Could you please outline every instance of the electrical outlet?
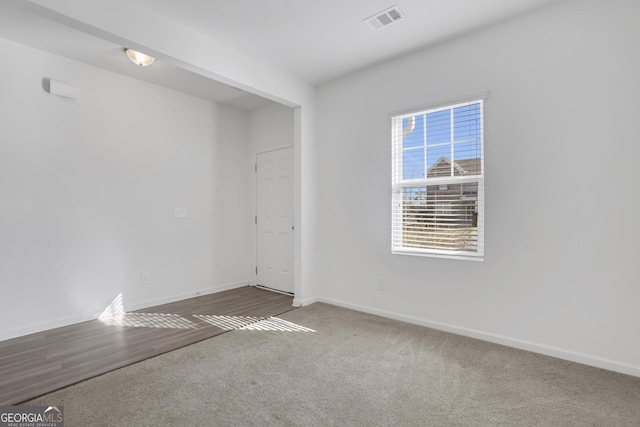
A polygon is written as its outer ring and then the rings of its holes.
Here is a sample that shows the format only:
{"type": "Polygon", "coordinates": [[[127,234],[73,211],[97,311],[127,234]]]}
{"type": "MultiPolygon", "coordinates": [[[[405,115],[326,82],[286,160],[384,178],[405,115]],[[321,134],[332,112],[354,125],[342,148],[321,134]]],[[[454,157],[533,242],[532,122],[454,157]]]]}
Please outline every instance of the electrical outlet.
{"type": "Polygon", "coordinates": [[[385,290],[385,288],[384,277],[378,277],[378,282],[377,289],[380,290],[385,290]]]}
{"type": "Polygon", "coordinates": [[[176,207],[174,210],[174,218],[186,218],[188,217],[188,213],[187,208],[183,207],[176,207]]]}
{"type": "Polygon", "coordinates": [[[144,285],[149,285],[151,282],[150,274],[148,272],[145,272],[141,273],[141,284],[144,285]]]}

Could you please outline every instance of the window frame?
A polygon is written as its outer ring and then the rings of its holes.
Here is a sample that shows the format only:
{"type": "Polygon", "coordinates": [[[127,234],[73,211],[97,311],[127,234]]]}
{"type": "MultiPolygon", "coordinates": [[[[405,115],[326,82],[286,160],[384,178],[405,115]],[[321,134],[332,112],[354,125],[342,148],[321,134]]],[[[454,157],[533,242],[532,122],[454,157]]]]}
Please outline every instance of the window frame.
{"type": "MultiPolygon", "coordinates": [[[[392,181],[391,244],[392,254],[484,261],[484,223],[485,211],[484,207],[485,153],[485,102],[489,92],[479,92],[468,96],[438,103],[431,107],[419,108],[391,115],[392,181]],[[455,166],[455,157],[451,163],[452,176],[427,177],[427,147],[450,145],[453,154],[456,143],[453,128],[454,122],[450,121],[452,136],[448,142],[429,145],[426,135],[424,141],[425,153],[425,160],[424,165],[425,173],[423,178],[402,179],[403,173],[404,151],[420,147],[403,147],[403,119],[420,115],[424,117],[428,114],[441,111],[450,110],[453,118],[455,108],[479,103],[480,115],[479,133],[480,147],[480,174],[474,175],[456,176],[452,173],[455,166]],[[476,251],[466,251],[409,247],[403,246],[403,236],[404,222],[402,205],[405,188],[456,185],[461,185],[461,190],[470,183],[477,184],[477,216],[475,220],[477,229],[476,245],[476,251]]],[[[438,208],[434,203],[433,208],[438,208]]],[[[424,126],[426,134],[426,123],[424,126]]]]}

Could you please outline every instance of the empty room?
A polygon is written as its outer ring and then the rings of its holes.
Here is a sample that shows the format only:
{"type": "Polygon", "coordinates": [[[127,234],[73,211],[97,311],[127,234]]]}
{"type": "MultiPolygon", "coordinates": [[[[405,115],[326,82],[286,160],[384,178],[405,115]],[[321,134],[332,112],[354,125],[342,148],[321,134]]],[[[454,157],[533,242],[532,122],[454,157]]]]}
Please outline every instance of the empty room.
{"type": "Polygon", "coordinates": [[[394,0],[238,0],[2,0],[0,12],[0,426],[39,421],[50,425],[379,426],[640,426],[640,239],[637,162],[640,157],[640,3],[636,0],[394,0]]]}

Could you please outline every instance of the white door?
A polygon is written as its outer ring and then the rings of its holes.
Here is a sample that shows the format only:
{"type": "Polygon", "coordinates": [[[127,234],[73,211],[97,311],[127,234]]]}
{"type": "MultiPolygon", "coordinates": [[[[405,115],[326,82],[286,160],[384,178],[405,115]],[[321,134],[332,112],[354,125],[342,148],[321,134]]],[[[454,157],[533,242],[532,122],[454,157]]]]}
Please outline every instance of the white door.
{"type": "Polygon", "coordinates": [[[287,148],[258,154],[256,163],[257,195],[257,237],[257,269],[256,276],[257,284],[284,292],[294,293],[293,260],[293,230],[294,226],[293,211],[293,148],[287,148]]]}

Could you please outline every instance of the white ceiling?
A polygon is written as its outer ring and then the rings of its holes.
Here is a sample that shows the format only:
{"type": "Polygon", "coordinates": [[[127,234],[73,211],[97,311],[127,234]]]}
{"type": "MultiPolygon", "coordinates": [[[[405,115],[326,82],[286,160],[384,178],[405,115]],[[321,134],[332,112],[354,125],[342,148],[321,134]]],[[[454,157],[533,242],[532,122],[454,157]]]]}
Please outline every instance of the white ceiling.
{"type": "Polygon", "coordinates": [[[190,27],[243,51],[313,84],[319,84],[357,70],[497,23],[548,5],[559,0],[232,0],[135,0],[190,27]],[[375,31],[363,19],[394,5],[406,15],[403,20],[375,31]]]}
{"type": "Polygon", "coordinates": [[[115,44],[34,14],[8,1],[0,0],[0,38],[11,40],[49,52],[164,87],[223,104],[246,111],[251,111],[269,105],[272,101],[243,91],[183,69],[163,61],[158,61],[149,67],[140,67],[131,63],[126,57],[122,46],[115,44]]]}
{"type": "MultiPolygon", "coordinates": [[[[301,0],[131,0],[164,15],[307,82],[318,85],[352,72],[489,26],[562,0],[301,0]],[[377,30],[365,23],[364,19],[395,4],[406,15],[403,20],[377,30]]],[[[0,1],[0,37],[12,40],[73,59],[166,87],[249,111],[273,102],[236,89],[161,61],[145,68],[135,66],[127,61],[120,46],[29,12],[16,1],[0,1]]]]}

